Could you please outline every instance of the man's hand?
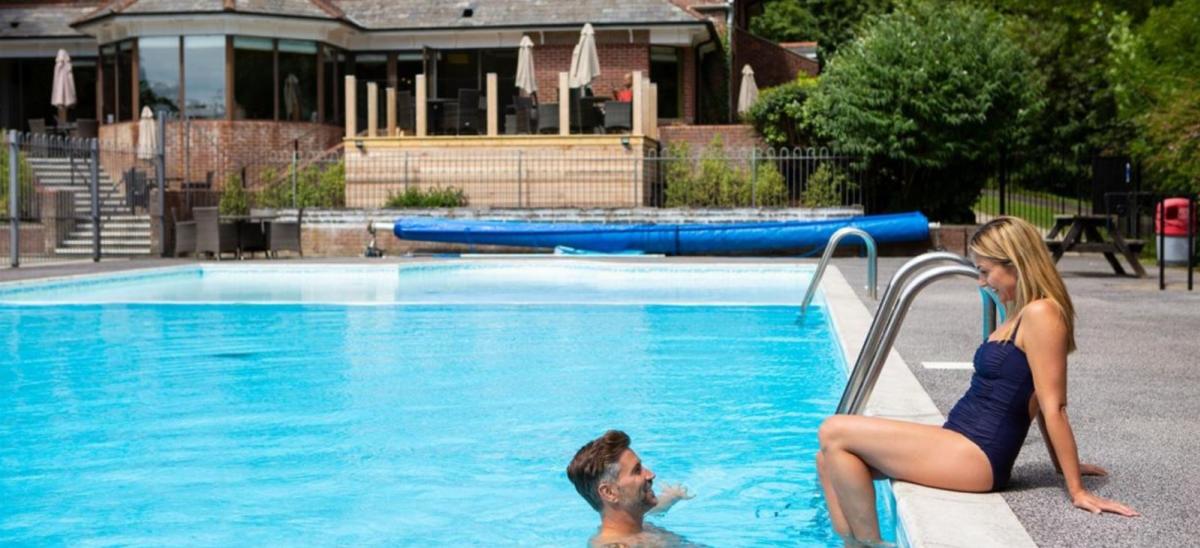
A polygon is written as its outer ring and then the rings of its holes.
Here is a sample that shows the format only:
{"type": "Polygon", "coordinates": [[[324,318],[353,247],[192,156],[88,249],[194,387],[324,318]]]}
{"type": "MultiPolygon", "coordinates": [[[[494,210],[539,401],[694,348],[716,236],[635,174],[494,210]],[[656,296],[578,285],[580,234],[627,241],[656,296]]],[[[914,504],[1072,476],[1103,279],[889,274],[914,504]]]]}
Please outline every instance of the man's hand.
{"type": "Polygon", "coordinates": [[[647,513],[660,514],[664,513],[680,500],[694,499],[694,495],[690,494],[685,486],[681,484],[672,485],[664,484],[658,496],[658,504],[647,513]]]}

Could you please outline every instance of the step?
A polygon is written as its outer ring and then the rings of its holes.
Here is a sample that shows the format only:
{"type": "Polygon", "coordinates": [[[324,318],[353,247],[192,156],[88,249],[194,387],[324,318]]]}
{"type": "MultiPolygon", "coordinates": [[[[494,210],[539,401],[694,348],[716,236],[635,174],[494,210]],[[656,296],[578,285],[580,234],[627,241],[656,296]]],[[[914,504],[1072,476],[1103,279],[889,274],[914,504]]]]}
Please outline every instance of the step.
{"type": "MultiPolygon", "coordinates": [[[[122,246],[123,247],[102,247],[101,252],[101,256],[136,255],[149,255],[151,251],[148,246],[143,248],[122,246]]],[[[90,244],[85,247],[60,247],[56,248],[56,254],[60,255],[83,256],[91,256],[92,250],[90,244]]]]}
{"type": "MultiPolygon", "coordinates": [[[[123,239],[109,240],[101,238],[101,248],[117,247],[120,248],[133,248],[148,247],[152,244],[148,238],[140,240],[125,240],[123,239]]],[[[90,247],[93,242],[89,239],[69,239],[63,241],[62,247],[90,247]]]]}
{"type": "MultiPolygon", "coordinates": [[[[122,223],[106,223],[102,221],[101,226],[101,232],[111,231],[122,232],[139,232],[145,234],[151,230],[151,225],[148,223],[134,223],[130,222],[122,223]]],[[[77,224],[73,232],[77,231],[81,233],[91,234],[92,230],[92,224],[88,222],[77,224]]]]}
{"type": "MultiPolygon", "coordinates": [[[[106,241],[111,240],[144,240],[148,241],[150,237],[150,231],[102,231],[101,235],[101,239],[106,241]]],[[[93,234],[89,231],[73,231],[65,238],[68,240],[81,240],[89,244],[93,234]]]]}

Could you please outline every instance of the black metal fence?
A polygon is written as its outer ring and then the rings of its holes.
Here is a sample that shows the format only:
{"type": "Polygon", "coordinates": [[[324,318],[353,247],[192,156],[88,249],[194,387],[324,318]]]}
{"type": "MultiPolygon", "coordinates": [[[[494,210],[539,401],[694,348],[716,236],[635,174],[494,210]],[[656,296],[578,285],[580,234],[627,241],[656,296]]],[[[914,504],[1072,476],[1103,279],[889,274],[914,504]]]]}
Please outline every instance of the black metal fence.
{"type": "Polygon", "coordinates": [[[10,131],[3,133],[0,156],[3,174],[0,178],[0,229],[3,233],[0,252],[7,255],[6,266],[88,260],[97,261],[104,257],[150,256],[152,248],[151,222],[148,214],[150,191],[159,181],[159,153],[140,156],[134,148],[100,140],[10,131]]]}

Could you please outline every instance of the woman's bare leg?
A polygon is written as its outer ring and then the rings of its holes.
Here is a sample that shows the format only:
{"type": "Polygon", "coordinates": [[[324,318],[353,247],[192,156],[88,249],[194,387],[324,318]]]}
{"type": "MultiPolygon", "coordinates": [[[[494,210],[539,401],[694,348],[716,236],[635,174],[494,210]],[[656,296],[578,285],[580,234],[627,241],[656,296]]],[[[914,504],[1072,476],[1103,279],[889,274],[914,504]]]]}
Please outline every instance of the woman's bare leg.
{"type": "Polygon", "coordinates": [[[833,529],[843,540],[846,545],[852,545],[853,537],[848,523],[842,511],[830,479],[830,475],[825,469],[825,458],[822,452],[818,451],[816,458],[819,478],[822,486],[833,529]]]}
{"type": "Polygon", "coordinates": [[[990,463],[981,449],[961,434],[940,427],[873,417],[838,415],[825,420],[819,431],[823,485],[831,486],[834,496],[830,504],[831,520],[836,510],[854,538],[861,542],[872,543],[880,541],[872,474],[873,468],[889,477],[933,487],[960,491],[981,492],[989,490],[992,482],[990,463]]]}

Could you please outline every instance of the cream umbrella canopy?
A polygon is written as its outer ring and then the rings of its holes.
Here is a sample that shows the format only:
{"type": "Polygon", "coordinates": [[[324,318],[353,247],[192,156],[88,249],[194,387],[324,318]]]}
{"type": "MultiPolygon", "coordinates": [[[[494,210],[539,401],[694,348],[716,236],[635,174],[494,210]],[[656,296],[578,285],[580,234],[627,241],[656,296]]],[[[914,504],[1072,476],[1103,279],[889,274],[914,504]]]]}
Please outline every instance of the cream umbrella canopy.
{"type": "Polygon", "coordinates": [[[569,74],[569,87],[574,88],[588,86],[595,78],[601,74],[598,55],[595,42],[593,26],[586,23],[581,31],[580,40],[573,51],[569,74]]]}
{"type": "Polygon", "coordinates": [[[60,49],[57,54],[53,80],[51,102],[52,106],[58,107],[58,124],[65,124],[67,120],[66,110],[76,104],[76,95],[71,62],[69,55],[65,50],[60,49]]]}
{"type": "Polygon", "coordinates": [[[537,85],[535,75],[533,55],[532,48],[533,50],[534,43],[526,34],[520,41],[515,82],[515,86],[527,95],[531,95],[537,92],[537,85]]]}
{"type": "Polygon", "coordinates": [[[300,121],[301,114],[300,109],[299,87],[300,83],[299,79],[294,73],[289,73],[284,82],[284,94],[285,117],[291,121],[300,121]]]}
{"type": "Polygon", "coordinates": [[[141,160],[152,160],[157,153],[158,145],[158,138],[157,129],[153,113],[149,106],[144,106],[142,110],[138,126],[138,142],[136,150],[137,158],[141,160]]]}
{"type": "Polygon", "coordinates": [[[758,96],[758,89],[754,77],[753,69],[747,63],[742,70],[742,77],[737,106],[737,112],[740,114],[748,113],[758,96]]]}

